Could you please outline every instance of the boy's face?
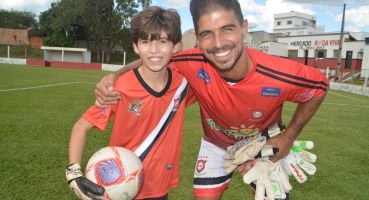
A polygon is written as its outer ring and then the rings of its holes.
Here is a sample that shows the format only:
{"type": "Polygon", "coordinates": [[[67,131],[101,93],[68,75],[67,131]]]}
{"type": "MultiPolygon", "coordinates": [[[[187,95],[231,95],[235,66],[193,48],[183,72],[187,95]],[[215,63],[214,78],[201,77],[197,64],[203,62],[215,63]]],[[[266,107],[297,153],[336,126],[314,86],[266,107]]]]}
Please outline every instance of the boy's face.
{"type": "Polygon", "coordinates": [[[139,55],[143,63],[144,67],[145,67],[154,72],[160,71],[164,69],[166,70],[167,65],[171,58],[173,53],[175,53],[177,50],[172,42],[168,40],[167,35],[164,31],[161,31],[161,35],[159,39],[150,41],[150,37],[146,40],[140,39],[138,40],[137,45],[133,44],[135,52],[139,55]]]}
{"type": "Polygon", "coordinates": [[[239,22],[232,11],[219,10],[202,15],[197,22],[197,40],[199,45],[207,59],[209,59],[216,67],[218,71],[228,71],[232,69],[236,64],[242,53],[244,48],[243,40],[246,36],[247,32],[247,21],[245,20],[241,26],[239,22]]]}

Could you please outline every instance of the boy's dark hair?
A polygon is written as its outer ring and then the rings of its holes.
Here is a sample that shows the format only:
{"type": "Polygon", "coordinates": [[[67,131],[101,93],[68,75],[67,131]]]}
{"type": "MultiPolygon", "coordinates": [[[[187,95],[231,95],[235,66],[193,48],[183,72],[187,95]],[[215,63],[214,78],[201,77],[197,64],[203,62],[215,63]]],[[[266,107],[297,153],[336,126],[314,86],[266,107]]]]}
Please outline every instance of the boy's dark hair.
{"type": "Polygon", "coordinates": [[[195,30],[196,34],[198,30],[197,23],[201,16],[216,11],[233,11],[236,18],[239,22],[242,27],[243,20],[244,20],[240,5],[238,1],[239,0],[191,0],[190,3],[190,10],[193,20],[195,30]]]}
{"type": "Polygon", "coordinates": [[[166,10],[162,8],[155,6],[151,6],[142,11],[135,16],[132,20],[130,26],[130,33],[132,37],[134,43],[137,44],[138,40],[141,39],[147,40],[146,39],[150,38],[150,40],[155,40],[159,39],[161,35],[161,31],[166,32],[169,42],[170,40],[174,45],[180,42],[182,37],[181,28],[181,24],[180,17],[176,10],[172,9],[168,9],[166,10]]]}

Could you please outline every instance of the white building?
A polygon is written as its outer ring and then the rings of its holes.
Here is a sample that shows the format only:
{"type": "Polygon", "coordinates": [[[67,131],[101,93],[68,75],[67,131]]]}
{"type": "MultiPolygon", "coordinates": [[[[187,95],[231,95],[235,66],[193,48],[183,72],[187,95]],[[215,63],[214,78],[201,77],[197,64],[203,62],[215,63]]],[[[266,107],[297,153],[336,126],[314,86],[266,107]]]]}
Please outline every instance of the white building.
{"type": "Polygon", "coordinates": [[[311,15],[292,11],[291,12],[285,13],[274,14],[274,24],[273,33],[283,33],[283,34],[292,36],[297,35],[307,35],[324,33],[325,26],[316,26],[317,18],[315,15],[311,15]]]}
{"type": "MultiPolygon", "coordinates": [[[[331,76],[335,76],[334,72],[337,68],[338,64],[338,60],[340,39],[340,33],[325,33],[323,34],[305,35],[289,36],[279,37],[276,42],[271,41],[263,43],[259,45],[259,50],[272,55],[281,56],[300,63],[318,68],[324,70],[332,71],[331,76]],[[272,46],[279,46],[276,48],[272,48],[272,46]]],[[[343,41],[341,54],[340,67],[342,73],[346,73],[354,71],[359,72],[368,68],[367,60],[368,52],[364,52],[368,47],[365,40],[369,40],[369,33],[364,32],[354,33],[345,32],[343,35],[343,41]]],[[[361,77],[365,77],[365,73],[361,73],[361,77]]]]}

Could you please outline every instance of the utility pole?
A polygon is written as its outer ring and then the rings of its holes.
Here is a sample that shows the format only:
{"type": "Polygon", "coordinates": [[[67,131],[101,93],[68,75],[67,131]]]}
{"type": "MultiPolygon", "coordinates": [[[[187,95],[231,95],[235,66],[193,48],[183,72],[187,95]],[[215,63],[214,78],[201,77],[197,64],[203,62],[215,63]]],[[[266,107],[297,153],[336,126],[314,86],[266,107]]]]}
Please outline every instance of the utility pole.
{"type": "Polygon", "coordinates": [[[147,7],[147,0],[144,0],[143,10],[145,10],[147,7]]]}
{"type": "Polygon", "coordinates": [[[339,51],[337,59],[337,66],[335,76],[335,81],[341,82],[341,74],[340,76],[341,72],[340,73],[341,65],[341,58],[342,50],[343,38],[344,26],[345,16],[345,12],[346,4],[344,4],[343,11],[341,26],[340,40],[339,47],[339,51]]]}

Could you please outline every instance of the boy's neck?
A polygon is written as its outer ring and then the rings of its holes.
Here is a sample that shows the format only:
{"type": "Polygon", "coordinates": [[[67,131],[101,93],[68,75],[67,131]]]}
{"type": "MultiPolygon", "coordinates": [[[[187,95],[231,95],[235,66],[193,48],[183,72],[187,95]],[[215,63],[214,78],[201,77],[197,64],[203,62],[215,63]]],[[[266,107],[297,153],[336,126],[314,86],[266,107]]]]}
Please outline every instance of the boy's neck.
{"type": "Polygon", "coordinates": [[[138,68],[138,72],[139,72],[142,78],[148,86],[152,89],[157,92],[160,92],[166,87],[168,79],[168,68],[163,68],[163,70],[157,71],[154,72],[143,66],[142,66],[138,68]]]}

